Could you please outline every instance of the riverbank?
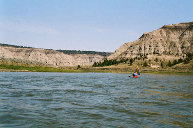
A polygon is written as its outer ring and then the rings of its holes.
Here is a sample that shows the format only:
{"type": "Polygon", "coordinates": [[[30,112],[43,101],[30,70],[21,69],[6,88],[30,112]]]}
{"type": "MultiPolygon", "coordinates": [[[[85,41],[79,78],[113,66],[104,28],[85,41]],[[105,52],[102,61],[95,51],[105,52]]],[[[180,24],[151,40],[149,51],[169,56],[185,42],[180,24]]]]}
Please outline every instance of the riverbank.
{"type": "MultiPolygon", "coordinates": [[[[134,66],[129,66],[129,67],[125,65],[112,66],[98,67],[93,67],[89,66],[85,67],[67,67],[63,68],[49,67],[40,66],[28,65],[14,65],[0,64],[0,72],[58,72],[75,73],[86,73],[90,72],[107,73],[134,73],[132,72],[136,69],[135,68],[134,66]]],[[[193,74],[193,71],[191,70],[185,70],[179,69],[179,70],[171,68],[163,68],[155,69],[148,67],[141,67],[141,73],[146,73],[163,74],[172,74],[176,73],[183,74],[193,74]]]]}
{"type": "Polygon", "coordinates": [[[38,66],[34,65],[36,66],[30,65],[14,65],[0,64],[0,72],[82,72],[84,71],[80,70],[77,69],[77,70],[66,68],[68,69],[64,68],[60,68],[50,67],[38,66]]]}

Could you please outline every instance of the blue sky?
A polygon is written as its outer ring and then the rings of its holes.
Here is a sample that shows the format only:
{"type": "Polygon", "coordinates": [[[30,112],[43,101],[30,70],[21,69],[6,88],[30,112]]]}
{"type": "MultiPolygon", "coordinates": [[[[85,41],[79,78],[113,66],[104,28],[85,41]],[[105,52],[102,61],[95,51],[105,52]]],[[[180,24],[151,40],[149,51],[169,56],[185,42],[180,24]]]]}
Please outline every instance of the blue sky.
{"type": "Polygon", "coordinates": [[[145,32],[150,32],[161,27],[166,24],[173,24],[183,22],[188,22],[193,21],[193,0],[0,0],[0,43],[4,43],[27,46],[42,48],[77,50],[89,50],[113,52],[124,43],[136,40],[145,32]]]}

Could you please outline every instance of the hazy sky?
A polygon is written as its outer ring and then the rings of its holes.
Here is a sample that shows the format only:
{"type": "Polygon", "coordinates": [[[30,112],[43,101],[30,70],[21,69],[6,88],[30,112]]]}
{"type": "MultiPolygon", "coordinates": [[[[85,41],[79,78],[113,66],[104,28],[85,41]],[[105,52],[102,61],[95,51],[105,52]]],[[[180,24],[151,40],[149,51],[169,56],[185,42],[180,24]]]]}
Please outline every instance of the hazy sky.
{"type": "Polygon", "coordinates": [[[136,40],[145,32],[149,32],[159,28],[166,24],[173,24],[183,22],[188,22],[193,21],[193,0],[0,0],[0,43],[4,43],[42,48],[60,49],[77,50],[91,50],[112,52],[118,48],[124,43],[136,40]]]}

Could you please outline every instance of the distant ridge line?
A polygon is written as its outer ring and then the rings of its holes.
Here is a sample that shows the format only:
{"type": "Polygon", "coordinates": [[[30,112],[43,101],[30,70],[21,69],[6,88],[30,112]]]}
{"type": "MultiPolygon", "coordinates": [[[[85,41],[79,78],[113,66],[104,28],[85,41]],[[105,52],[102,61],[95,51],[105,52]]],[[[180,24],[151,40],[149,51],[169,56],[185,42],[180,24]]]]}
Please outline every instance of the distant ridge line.
{"type": "Polygon", "coordinates": [[[108,56],[113,53],[107,52],[103,52],[91,51],[87,51],[73,50],[55,50],[61,52],[62,52],[66,54],[97,54],[103,56],[108,56]]]}
{"type": "MultiPolygon", "coordinates": [[[[105,52],[91,51],[87,51],[75,50],[53,50],[55,51],[61,52],[65,54],[95,54],[100,55],[106,57],[112,54],[111,52],[105,52]]],[[[17,48],[35,48],[33,47],[24,46],[14,45],[2,43],[0,43],[0,46],[14,47],[17,48]]],[[[48,50],[52,50],[54,49],[46,49],[42,48],[41,49],[48,50]]]]}

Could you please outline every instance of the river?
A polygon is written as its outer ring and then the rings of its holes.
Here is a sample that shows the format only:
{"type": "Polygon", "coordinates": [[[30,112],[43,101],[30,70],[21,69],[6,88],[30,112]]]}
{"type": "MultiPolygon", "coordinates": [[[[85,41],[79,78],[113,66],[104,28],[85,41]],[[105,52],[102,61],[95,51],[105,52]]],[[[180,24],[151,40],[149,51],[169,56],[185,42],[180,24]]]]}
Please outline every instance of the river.
{"type": "Polygon", "coordinates": [[[54,128],[58,127],[75,128],[83,127],[84,128],[118,128],[116,127],[129,128],[148,127],[152,128],[159,127],[193,127],[193,76],[191,75],[142,74],[140,78],[132,78],[127,74],[99,73],[45,73],[23,72],[0,72],[0,128],[18,127],[21,128],[32,127],[30,128],[38,127],[43,128],[47,127],[54,128]]]}

